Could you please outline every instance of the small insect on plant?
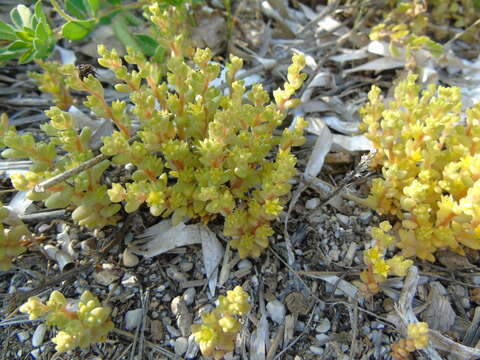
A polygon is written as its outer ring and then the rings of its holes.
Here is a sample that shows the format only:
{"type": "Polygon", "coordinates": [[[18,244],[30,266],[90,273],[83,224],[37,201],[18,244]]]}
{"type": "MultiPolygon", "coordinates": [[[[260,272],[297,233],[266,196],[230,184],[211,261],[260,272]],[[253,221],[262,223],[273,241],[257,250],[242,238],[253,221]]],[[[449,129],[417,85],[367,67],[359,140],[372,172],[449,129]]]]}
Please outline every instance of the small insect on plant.
{"type": "Polygon", "coordinates": [[[89,64],[78,64],[77,67],[80,79],[83,81],[84,78],[91,74],[95,77],[96,75],[95,69],[93,65],[89,64]]]}

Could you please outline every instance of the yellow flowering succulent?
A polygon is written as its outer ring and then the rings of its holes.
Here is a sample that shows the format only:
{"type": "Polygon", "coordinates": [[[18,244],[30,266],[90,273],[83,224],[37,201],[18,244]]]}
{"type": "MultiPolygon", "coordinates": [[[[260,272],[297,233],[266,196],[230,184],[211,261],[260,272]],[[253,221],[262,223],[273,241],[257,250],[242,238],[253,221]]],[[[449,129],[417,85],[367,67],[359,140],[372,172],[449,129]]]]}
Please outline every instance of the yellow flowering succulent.
{"type": "Polygon", "coordinates": [[[235,338],[237,334],[242,328],[237,316],[243,315],[249,312],[251,308],[248,302],[248,294],[239,285],[232,290],[227,291],[227,296],[219,296],[219,304],[213,311],[202,316],[202,323],[192,325],[192,332],[196,341],[199,345],[201,351],[204,356],[212,356],[216,359],[220,359],[227,353],[233,351],[235,343],[235,338]]]}

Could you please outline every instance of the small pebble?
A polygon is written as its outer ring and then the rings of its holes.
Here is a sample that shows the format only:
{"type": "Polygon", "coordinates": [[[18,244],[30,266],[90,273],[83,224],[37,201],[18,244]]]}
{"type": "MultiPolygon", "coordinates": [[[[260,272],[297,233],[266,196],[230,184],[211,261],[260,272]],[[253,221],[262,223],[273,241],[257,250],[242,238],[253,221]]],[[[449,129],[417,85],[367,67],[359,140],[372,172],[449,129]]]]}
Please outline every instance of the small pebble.
{"type": "Polygon", "coordinates": [[[286,309],[284,304],[283,304],[278,300],[275,299],[267,303],[266,308],[269,314],[271,319],[276,323],[279,324],[283,324],[285,317],[286,313],[286,309]]]}
{"type": "Polygon", "coordinates": [[[132,330],[138,327],[141,323],[143,315],[143,310],[140,308],[128,311],[125,315],[125,326],[126,330],[132,330]]]}
{"type": "Polygon", "coordinates": [[[317,355],[322,355],[324,351],[324,349],[320,347],[316,346],[310,346],[309,350],[314,354],[317,355]]]}
{"type": "Polygon", "coordinates": [[[307,200],[305,204],[305,208],[309,210],[312,210],[317,208],[320,204],[320,199],[318,198],[312,198],[308,200],[307,200]]]}
{"type": "Polygon", "coordinates": [[[175,354],[179,355],[183,355],[187,350],[188,346],[188,339],[184,337],[180,337],[175,340],[174,347],[175,354]]]}
{"type": "Polygon", "coordinates": [[[317,339],[318,343],[318,345],[324,345],[330,341],[330,339],[328,335],[324,334],[319,334],[314,337],[317,339]]]}
{"type": "Polygon", "coordinates": [[[468,310],[469,309],[471,308],[471,303],[469,298],[464,298],[466,297],[462,298],[461,299],[461,303],[464,308],[468,310]]]}
{"type": "Polygon", "coordinates": [[[25,331],[21,331],[16,334],[17,335],[17,339],[21,342],[23,342],[27,340],[30,336],[29,332],[25,331]]]}
{"type": "Polygon", "coordinates": [[[165,327],[167,331],[172,338],[177,338],[181,336],[180,332],[174,327],[170,325],[166,325],[166,327],[165,327]]]}
{"type": "Polygon", "coordinates": [[[364,211],[366,212],[362,212],[358,217],[358,221],[362,224],[367,225],[371,223],[373,215],[372,212],[368,211],[364,211]]]}
{"type": "Polygon", "coordinates": [[[46,325],[45,324],[41,324],[37,326],[32,337],[32,345],[33,347],[37,347],[41,345],[43,343],[45,334],[47,329],[46,325]]]}
{"type": "Polygon", "coordinates": [[[31,351],[30,354],[34,359],[36,359],[40,357],[41,355],[40,349],[35,349],[31,351]]]}
{"type": "Polygon", "coordinates": [[[191,288],[186,289],[182,296],[185,303],[188,306],[192,305],[195,299],[196,293],[195,287],[194,289],[193,287],[191,288]]]}
{"type": "Polygon", "coordinates": [[[183,262],[179,264],[180,269],[184,272],[188,272],[192,270],[193,268],[193,263],[191,262],[183,262]]]}
{"type": "Polygon", "coordinates": [[[99,272],[94,272],[93,275],[93,279],[99,284],[104,286],[108,286],[109,285],[120,278],[121,274],[117,271],[112,269],[106,269],[99,272]]]}
{"type": "Polygon", "coordinates": [[[122,286],[129,288],[138,286],[139,281],[136,275],[130,273],[126,273],[123,278],[121,282],[122,286]]]}
{"type": "Polygon", "coordinates": [[[237,266],[239,270],[240,269],[248,268],[248,269],[252,267],[252,265],[251,261],[247,259],[244,259],[240,261],[237,266]]]}
{"type": "Polygon", "coordinates": [[[316,332],[319,333],[325,333],[329,331],[331,326],[330,320],[327,318],[325,318],[321,320],[320,324],[316,326],[316,332]]]}
{"type": "Polygon", "coordinates": [[[336,216],[340,223],[345,226],[350,226],[351,224],[351,222],[350,217],[340,213],[336,215],[336,216]]]}
{"type": "Polygon", "coordinates": [[[133,254],[130,250],[131,249],[126,248],[123,253],[122,258],[123,265],[127,267],[132,267],[136,266],[139,262],[139,259],[137,255],[133,254]]]}

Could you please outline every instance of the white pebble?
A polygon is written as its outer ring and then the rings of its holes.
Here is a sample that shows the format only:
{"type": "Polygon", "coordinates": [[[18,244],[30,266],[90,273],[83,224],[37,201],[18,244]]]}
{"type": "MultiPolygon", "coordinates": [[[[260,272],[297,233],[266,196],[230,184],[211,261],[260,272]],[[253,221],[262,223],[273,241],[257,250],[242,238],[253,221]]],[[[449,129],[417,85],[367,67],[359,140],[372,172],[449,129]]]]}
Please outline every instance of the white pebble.
{"type": "Polygon", "coordinates": [[[252,265],[251,261],[247,259],[244,259],[240,261],[237,266],[239,270],[240,269],[248,268],[248,269],[252,267],[252,265]]]}
{"type": "Polygon", "coordinates": [[[183,355],[187,350],[188,346],[188,339],[184,337],[180,337],[175,340],[174,347],[175,354],[179,355],[183,355]]]}
{"type": "Polygon", "coordinates": [[[320,199],[318,198],[312,198],[308,200],[307,200],[305,204],[306,209],[311,210],[315,209],[319,206],[320,202],[320,199]]]}
{"type": "Polygon", "coordinates": [[[316,340],[318,341],[318,345],[324,345],[330,341],[330,339],[328,335],[324,334],[319,334],[315,336],[316,340]]]}
{"type": "Polygon", "coordinates": [[[317,324],[316,331],[318,333],[325,333],[329,331],[331,326],[330,320],[328,318],[324,318],[324,320],[323,318],[318,326],[317,324]]]}
{"type": "Polygon", "coordinates": [[[186,305],[188,306],[192,305],[195,299],[196,293],[195,287],[194,289],[193,287],[191,288],[186,289],[182,297],[186,305]]]}
{"type": "Polygon", "coordinates": [[[268,302],[266,306],[266,308],[269,314],[271,319],[276,323],[279,324],[283,324],[286,313],[286,309],[284,305],[278,300],[273,300],[269,302],[268,302]]]}
{"type": "Polygon", "coordinates": [[[317,355],[322,355],[324,351],[324,349],[320,347],[316,346],[310,346],[309,350],[314,354],[317,355]]]}
{"type": "Polygon", "coordinates": [[[35,349],[31,351],[30,354],[34,359],[36,359],[40,357],[41,355],[41,353],[39,349],[35,349]]]}
{"type": "Polygon", "coordinates": [[[41,345],[43,343],[45,334],[47,329],[46,325],[44,324],[40,324],[35,330],[33,335],[32,338],[32,345],[33,347],[37,347],[41,345]]]}
{"type": "Polygon", "coordinates": [[[21,331],[16,334],[17,335],[17,339],[21,342],[23,342],[27,340],[30,336],[29,332],[25,331],[21,331]]]}
{"type": "Polygon", "coordinates": [[[143,310],[140,308],[132,310],[131,310],[126,313],[125,318],[125,328],[128,330],[132,330],[138,327],[141,323],[143,315],[143,310]]]}
{"type": "Polygon", "coordinates": [[[126,248],[123,253],[122,258],[123,265],[127,267],[132,267],[136,266],[139,262],[139,260],[138,256],[132,253],[130,249],[126,248]]]}

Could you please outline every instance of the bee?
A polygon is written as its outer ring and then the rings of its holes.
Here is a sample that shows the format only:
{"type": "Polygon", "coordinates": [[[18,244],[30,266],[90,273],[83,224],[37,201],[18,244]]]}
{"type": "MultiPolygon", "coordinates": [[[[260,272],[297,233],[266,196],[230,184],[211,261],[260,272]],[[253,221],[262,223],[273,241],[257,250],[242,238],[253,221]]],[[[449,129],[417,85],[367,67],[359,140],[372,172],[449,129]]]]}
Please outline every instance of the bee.
{"type": "Polygon", "coordinates": [[[80,64],[75,68],[77,68],[79,75],[80,80],[84,81],[83,80],[84,78],[91,74],[95,77],[96,75],[95,68],[90,64],[80,64]]]}

